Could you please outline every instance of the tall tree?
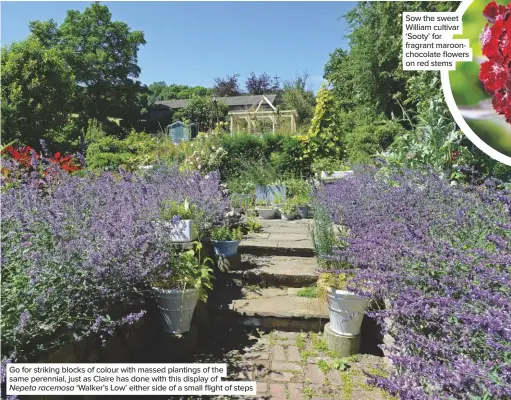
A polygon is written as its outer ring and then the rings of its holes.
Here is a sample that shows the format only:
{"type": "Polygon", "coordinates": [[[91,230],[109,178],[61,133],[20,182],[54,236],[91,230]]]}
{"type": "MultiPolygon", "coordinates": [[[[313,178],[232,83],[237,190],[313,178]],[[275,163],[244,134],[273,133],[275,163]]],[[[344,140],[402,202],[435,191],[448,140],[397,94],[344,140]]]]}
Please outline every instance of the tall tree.
{"type": "Polygon", "coordinates": [[[314,94],[308,86],[309,79],[307,74],[300,76],[293,80],[284,81],[282,92],[281,90],[281,97],[286,109],[292,109],[297,111],[297,124],[308,124],[312,118],[314,113],[315,99],[314,94]]]}
{"type": "Polygon", "coordinates": [[[340,100],[341,106],[350,106],[365,107],[373,109],[375,114],[383,113],[387,117],[402,114],[401,107],[395,100],[395,96],[400,94],[404,98],[408,98],[407,82],[415,73],[402,70],[402,12],[421,11],[429,12],[454,10],[458,5],[453,2],[359,2],[356,7],[345,15],[349,30],[349,53],[340,49],[332,53],[325,69],[325,76],[333,85],[334,93],[340,100]]]}
{"type": "Polygon", "coordinates": [[[160,98],[161,94],[167,87],[166,83],[163,81],[158,81],[148,85],[148,102],[151,106],[154,102],[158,100],[163,100],[160,98]]]}
{"type": "Polygon", "coordinates": [[[1,122],[2,142],[8,143],[14,140],[19,144],[39,147],[39,139],[48,139],[49,131],[61,128],[68,121],[75,92],[75,78],[72,69],[66,62],[61,51],[55,48],[45,48],[40,41],[35,38],[30,38],[24,41],[2,48],[1,57],[2,82],[1,89],[1,122]]]}
{"type": "Polygon", "coordinates": [[[268,94],[277,92],[280,88],[280,84],[278,75],[272,79],[269,75],[264,72],[258,76],[253,72],[252,72],[245,82],[246,89],[249,94],[256,95],[268,94]]]}
{"type": "Polygon", "coordinates": [[[228,75],[224,78],[220,78],[222,77],[215,78],[215,84],[214,86],[216,96],[223,97],[236,96],[241,95],[241,91],[239,87],[238,79],[240,75],[238,74],[234,74],[231,76],[228,75]]]}
{"type": "Polygon", "coordinates": [[[144,92],[144,88],[138,80],[140,69],[137,64],[139,46],[146,44],[142,31],[131,31],[126,23],[112,20],[108,7],[96,2],[82,12],[70,10],[60,27],[52,20],[45,22],[36,21],[30,23],[30,29],[33,36],[37,38],[48,48],[55,48],[62,51],[68,64],[74,72],[77,85],[77,100],[74,105],[74,111],[85,121],[92,119],[103,121],[110,117],[133,120],[138,117],[139,106],[138,102],[140,93],[144,92]]]}
{"type": "Polygon", "coordinates": [[[193,96],[184,108],[177,110],[173,116],[174,121],[180,120],[198,124],[199,130],[206,131],[213,127],[218,122],[224,121],[228,113],[229,107],[220,101],[215,103],[210,97],[193,96]]]}

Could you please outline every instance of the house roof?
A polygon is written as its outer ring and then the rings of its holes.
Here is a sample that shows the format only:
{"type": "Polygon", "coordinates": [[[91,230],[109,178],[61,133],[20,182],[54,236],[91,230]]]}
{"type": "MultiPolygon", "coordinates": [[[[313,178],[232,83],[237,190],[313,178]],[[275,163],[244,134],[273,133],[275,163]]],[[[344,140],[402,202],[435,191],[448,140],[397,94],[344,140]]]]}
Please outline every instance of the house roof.
{"type": "MultiPolygon", "coordinates": [[[[245,106],[249,107],[257,104],[262,99],[263,95],[247,95],[243,96],[219,97],[216,99],[226,104],[231,107],[234,106],[245,106]]],[[[190,99],[185,99],[183,100],[176,100],[156,101],[155,104],[157,106],[164,106],[173,109],[185,108],[190,99]]],[[[264,95],[272,104],[276,98],[276,94],[267,94],[269,95],[264,95]]]]}

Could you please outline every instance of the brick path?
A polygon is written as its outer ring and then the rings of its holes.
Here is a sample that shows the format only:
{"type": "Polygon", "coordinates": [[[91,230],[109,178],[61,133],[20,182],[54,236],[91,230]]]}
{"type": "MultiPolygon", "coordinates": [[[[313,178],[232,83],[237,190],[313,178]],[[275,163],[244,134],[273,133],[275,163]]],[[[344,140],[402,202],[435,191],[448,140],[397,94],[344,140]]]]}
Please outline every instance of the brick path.
{"type": "Polygon", "coordinates": [[[210,349],[197,356],[194,362],[226,362],[228,366],[228,380],[247,381],[257,381],[257,396],[229,397],[211,397],[218,399],[234,399],[311,400],[333,399],[340,400],[370,400],[391,399],[389,395],[377,388],[366,384],[367,379],[363,371],[381,374],[386,372],[383,358],[362,353],[342,360],[330,354],[320,334],[273,331],[263,333],[256,330],[234,331],[212,338],[209,344],[210,349]]]}

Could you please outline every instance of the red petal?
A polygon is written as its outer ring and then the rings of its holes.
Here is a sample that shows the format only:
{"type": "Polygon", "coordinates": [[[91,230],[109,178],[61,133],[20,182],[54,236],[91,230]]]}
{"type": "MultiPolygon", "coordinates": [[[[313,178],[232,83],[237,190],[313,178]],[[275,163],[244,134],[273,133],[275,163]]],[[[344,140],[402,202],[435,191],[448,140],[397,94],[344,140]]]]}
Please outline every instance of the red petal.
{"type": "Polygon", "coordinates": [[[491,22],[495,22],[498,16],[503,15],[506,11],[506,7],[499,5],[494,1],[493,1],[486,6],[483,11],[483,15],[491,22]]]}

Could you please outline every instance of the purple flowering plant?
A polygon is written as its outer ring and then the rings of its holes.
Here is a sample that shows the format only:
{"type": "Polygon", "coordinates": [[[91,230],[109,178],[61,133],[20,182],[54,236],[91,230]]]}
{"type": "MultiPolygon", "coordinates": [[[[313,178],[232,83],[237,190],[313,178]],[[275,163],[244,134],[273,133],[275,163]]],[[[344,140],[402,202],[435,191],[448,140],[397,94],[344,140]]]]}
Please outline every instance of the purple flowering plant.
{"type": "Polygon", "coordinates": [[[222,192],[218,172],[203,176],[191,173],[180,173],[176,167],[165,167],[141,174],[103,172],[99,174],[84,173],[79,176],[66,175],[44,187],[31,184],[29,177],[17,187],[5,188],[2,198],[2,232],[1,253],[2,293],[1,316],[2,363],[35,359],[43,352],[92,335],[113,335],[118,326],[133,323],[144,315],[145,299],[156,272],[163,270],[168,276],[172,275],[172,261],[176,255],[167,235],[160,235],[153,223],[160,218],[161,205],[168,201],[183,202],[186,198],[203,216],[203,224],[220,224],[230,203],[222,192]]]}
{"type": "Polygon", "coordinates": [[[323,186],[315,196],[328,209],[333,222],[344,224],[349,231],[346,248],[333,248],[329,257],[334,261],[347,262],[357,268],[348,288],[362,295],[375,297],[385,301],[386,308],[368,313],[379,322],[388,339],[382,347],[394,366],[389,377],[370,375],[372,382],[402,399],[511,399],[511,193],[505,190],[498,190],[499,183],[488,179],[484,185],[452,185],[434,173],[405,170],[380,170],[364,168],[338,182],[323,186]]]}

